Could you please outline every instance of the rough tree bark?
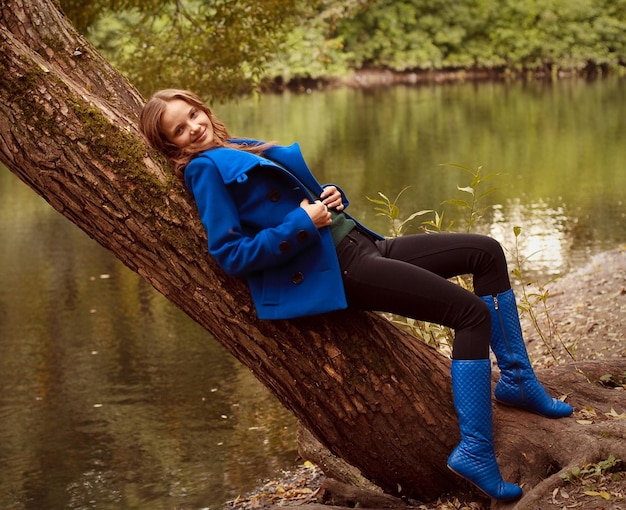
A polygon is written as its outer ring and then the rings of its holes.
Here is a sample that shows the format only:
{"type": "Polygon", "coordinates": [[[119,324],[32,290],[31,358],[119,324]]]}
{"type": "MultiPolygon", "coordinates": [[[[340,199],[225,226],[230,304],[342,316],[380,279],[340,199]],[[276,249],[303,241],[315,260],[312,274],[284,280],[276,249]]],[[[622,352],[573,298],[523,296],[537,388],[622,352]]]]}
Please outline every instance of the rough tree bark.
{"type": "MultiPolygon", "coordinates": [[[[389,493],[426,500],[467,487],[445,467],[446,457],[459,439],[450,390],[448,360],[374,314],[343,312],[307,319],[273,322],[256,320],[245,284],[224,274],[206,254],[206,237],[187,193],[174,182],[162,160],[149,153],[136,132],[136,121],[143,99],[74,29],[52,0],[3,0],[0,16],[0,159],[8,168],[59,211],[115,255],[210,332],[291,410],[323,444],[389,493]]],[[[573,420],[554,422],[516,411],[496,411],[497,446],[504,476],[529,488],[555,484],[554,478],[538,483],[547,475],[582,458],[583,453],[566,453],[574,438],[583,450],[582,431],[573,420]]],[[[575,406],[602,394],[587,383],[578,383],[571,399],[575,406]],[[589,396],[581,396],[583,387],[589,387],[589,396]]],[[[625,457],[623,424],[605,429],[614,438],[622,437],[621,447],[607,439],[602,453],[612,451],[625,457]]],[[[571,369],[563,371],[556,387],[562,390],[569,376],[581,377],[571,369]]],[[[601,443],[602,431],[594,433],[594,445],[601,443]]]]}

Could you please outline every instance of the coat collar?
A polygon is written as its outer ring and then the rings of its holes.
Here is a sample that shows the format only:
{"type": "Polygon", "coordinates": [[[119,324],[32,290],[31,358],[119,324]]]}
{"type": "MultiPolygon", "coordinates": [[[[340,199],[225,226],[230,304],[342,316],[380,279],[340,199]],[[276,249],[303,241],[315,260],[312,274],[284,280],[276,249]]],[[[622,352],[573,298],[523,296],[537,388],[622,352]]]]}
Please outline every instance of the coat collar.
{"type": "MultiPolygon", "coordinates": [[[[289,146],[276,145],[266,150],[263,157],[236,149],[224,148],[218,148],[203,152],[197,157],[205,157],[214,161],[222,176],[223,181],[227,184],[234,182],[240,178],[255,166],[262,165],[281,167],[287,170],[297,178],[310,189],[317,191],[320,186],[315,179],[307,165],[301,152],[300,146],[297,142],[289,146]]],[[[232,142],[261,143],[255,140],[233,139],[232,142]]]]}

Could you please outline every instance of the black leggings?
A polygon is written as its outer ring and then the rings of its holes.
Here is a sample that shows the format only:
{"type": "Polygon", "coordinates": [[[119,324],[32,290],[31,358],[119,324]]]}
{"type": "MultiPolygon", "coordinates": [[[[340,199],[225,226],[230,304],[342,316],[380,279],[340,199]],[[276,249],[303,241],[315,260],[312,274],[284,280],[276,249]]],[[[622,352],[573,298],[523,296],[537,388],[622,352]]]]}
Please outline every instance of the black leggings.
{"type": "Polygon", "coordinates": [[[488,359],[491,331],[491,319],[488,307],[478,296],[493,295],[508,290],[510,286],[505,256],[499,243],[490,237],[480,235],[455,233],[417,234],[382,240],[377,240],[356,228],[336,247],[349,308],[388,312],[419,320],[440,324],[455,329],[455,340],[452,354],[454,359],[488,359]],[[475,295],[447,279],[462,274],[472,274],[475,295]]]}

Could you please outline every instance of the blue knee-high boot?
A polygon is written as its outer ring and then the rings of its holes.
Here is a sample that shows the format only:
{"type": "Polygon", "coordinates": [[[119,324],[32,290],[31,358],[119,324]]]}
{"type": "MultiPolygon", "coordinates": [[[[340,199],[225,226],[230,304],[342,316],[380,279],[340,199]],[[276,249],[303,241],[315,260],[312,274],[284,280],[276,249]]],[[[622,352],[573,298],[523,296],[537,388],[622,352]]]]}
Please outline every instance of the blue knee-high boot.
{"type": "Polygon", "coordinates": [[[570,405],[552,397],[548,394],[536,377],[529,359],[522,335],[517,307],[513,290],[510,289],[495,296],[484,296],[480,298],[489,306],[492,319],[492,330],[491,347],[497,359],[497,363],[500,370],[500,379],[495,390],[495,399],[501,403],[521,408],[549,418],[558,418],[572,415],[573,409],[570,405]]]}
{"type": "Polygon", "coordinates": [[[522,489],[517,485],[505,482],[502,478],[495,458],[492,427],[491,372],[491,362],[487,359],[479,360],[453,360],[451,372],[455,407],[457,412],[461,436],[461,441],[448,458],[448,467],[457,474],[471,482],[490,497],[501,500],[516,500],[522,495],[522,489]]]}

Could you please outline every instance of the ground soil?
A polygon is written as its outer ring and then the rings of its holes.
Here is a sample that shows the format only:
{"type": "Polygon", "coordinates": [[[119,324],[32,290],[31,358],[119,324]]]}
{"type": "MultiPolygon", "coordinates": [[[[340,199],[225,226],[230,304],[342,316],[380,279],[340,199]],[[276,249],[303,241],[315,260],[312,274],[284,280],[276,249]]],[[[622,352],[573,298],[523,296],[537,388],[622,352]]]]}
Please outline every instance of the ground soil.
{"type": "MultiPolygon", "coordinates": [[[[547,313],[543,313],[542,307],[537,307],[540,330],[553,335],[547,343],[543,341],[527,314],[522,317],[522,326],[530,355],[538,366],[547,366],[568,361],[571,357],[564,347],[570,349],[576,360],[622,357],[626,357],[626,344],[623,340],[626,323],[626,244],[617,249],[597,255],[585,266],[548,285],[547,313]]],[[[523,292],[518,292],[518,299],[523,299],[523,292]]]]}
{"type": "MultiPolygon", "coordinates": [[[[577,360],[626,357],[626,344],[623,340],[624,330],[626,326],[626,244],[619,248],[593,257],[587,265],[540,289],[527,287],[527,298],[521,289],[517,291],[518,302],[533,301],[532,294],[548,296],[533,307],[535,320],[528,314],[522,314],[522,327],[530,355],[538,369],[577,360]]],[[[316,466],[306,463],[299,468],[285,473],[281,479],[269,481],[250,494],[227,503],[223,510],[268,509],[277,505],[300,505],[319,502],[319,494],[323,492],[324,474],[316,466]]],[[[609,510],[626,507],[622,469],[621,475],[616,479],[606,476],[595,478],[591,485],[584,481],[568,486],[567,490],[560,489],[553,496],[554,508],[576,508],[609,510]],[[602,493],[611,495],[613,503],[602,499],[602,493]]],[[[421,510],[481,510],[487,508],[486,502],[476,501],[441,500],[427,505],[420,504],[412,507],[421,510]]]]}

